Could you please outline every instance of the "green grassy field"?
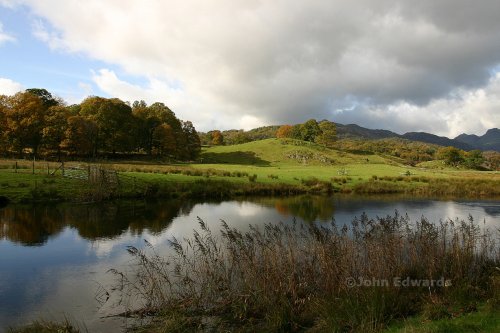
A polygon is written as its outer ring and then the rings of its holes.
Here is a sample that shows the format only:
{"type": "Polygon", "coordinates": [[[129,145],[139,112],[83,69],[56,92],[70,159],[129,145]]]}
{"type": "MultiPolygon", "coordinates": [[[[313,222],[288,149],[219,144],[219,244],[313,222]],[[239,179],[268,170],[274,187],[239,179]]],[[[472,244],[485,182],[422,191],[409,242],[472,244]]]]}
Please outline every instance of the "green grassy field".
{"type": "MultiPolygon", "coordinates": [[[[261,188],[277,188],[283,185],[296,187],[301,191],[307,191],[319,184],[324,188],[326,183],[330,184],[334,191],[368,193],[406,193],[493,196],[500,195],[500,172],[491,172],[457,169],[446,167],[439,161],[428,162],[416,167],[406,166],[398,158],[376,155],[356,155],[306,142],[293,140],[268,139],[238,145],[204,148],[197,163],[185,164],[170,164],[160,161],[154,162],[132,161],[119,162],[99,161],[106,168],[117,170],[121,178],[120,196],[132,197],[146,187],[179,184],[184,184],[182,191],[187,191],[190,183],[212,184],[217,183],[229,183],[242,189],[250,185],[260,184],[261,188]]],[[[45,198],[77,201],[91,189],[84,181],[65,178],[58,172],[53,176],[47,175],[61,164],[53,162],[36,161],[33,175],[32,161],[17,161],[18,169],[16,174],[13,160],[1,160],[0,165],[0,196],[8,197],[12,201],[31,200],[35,197],[41,199],[45,198]]],[[[86,163],[66,162],[67,167],[86,163]]]]}
{"type": "Polygon", "coordinates": [[[484,310],[484,307],[475,312],[466,314],[456,318],[450,318],[435,320],[426,320],[421,317],[413,317],[392,325],[382,333],[452,333],[467,333],[471,332],[484,333],[489,333],[500,332],[500,313],[497,311],[492,311],[484,310]]]}

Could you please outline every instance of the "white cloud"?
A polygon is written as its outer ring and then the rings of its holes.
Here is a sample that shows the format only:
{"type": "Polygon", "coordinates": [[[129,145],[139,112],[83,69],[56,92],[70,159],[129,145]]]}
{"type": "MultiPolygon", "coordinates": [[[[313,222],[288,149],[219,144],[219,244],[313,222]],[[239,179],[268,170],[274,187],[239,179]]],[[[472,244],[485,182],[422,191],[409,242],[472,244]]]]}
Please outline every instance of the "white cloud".
{"type": "Polygon", "coordinates": [[[15,37],[12,36],[8,34],[3,31],[3,25],[0,21],[0,45],[6,42],[12,42],[16,40],[15,37]]]}
{"type": "Polygon", "coordinates": [[[8,8],[14,8],[17,4],[18,6],[19,1],[20,0],[0,0],[0,6],[2,6],[8,8]]]}
{"type": "Polygon", "coordinates": [[[250,129],[262,125],[263,121],[254,116],[246,114],[238,115],[229,115],[222,113],[215,117],[214,114],[204,110],[203,102],[193,97],[187,95],[185,91],[178,87],[173,87],[164,81],[154,78],[149,78],[148,84],[144,87],[127,82],[118,78],[114,71],[107,69],[101,69],[96,72],[92,72],[92,79],[99,89],[111,96],[120,98],[125,101],[145,100],[149,104],[156,102],[163,102],[176,112],[182,110],[181,118],[184,120],[195,120],[199,130],[207,131],[211,129],[224,127],[228,124],[233,127],[246,129],[250,129]]]}
{"type": "Polygon", "coordinates": [[[453,138],[462,133],[471,133],[484,134],[485,130],[491,128],[500,126],[500,72],[490,79],[485,87],[477,89],[457,89],[444,98],[435,99],[425,106],[418,106],[405,102],[398,102],[390,105],[370,107],[362,106],[356,110],[336,111],[336,118],[348,123],[357,123],[372,128],[374,124],[382,124],[380,128],[390,128],[399,133],[410,131],[424,131],[453,138]]]}
{"type": "Polygon", "coordinates": [[[10,79],[0,77],[0,95],[12,95],[18,92],[23,90],[23,86],[21,84],[10,79]]]}
{"type": "MultiPolygon", "coordinates": [[[[247,123],[273,123],[296,122],[311,118],[332,117],[332,110],[360,105],[351,112],[359,112],[358,116],[370,116],[372,126],[387,127],[384,122],[374,123],[378,118],[383,120],[397,112],[407,115],[417,111],[426,114],[428,119],[435,119],[433,103],[442,99],[449,107],[457,101],[449,95],[460,90],[464,96],[486,86],[491,76],[489,70],[500,62],[500,22],[496,15],[500,10],[500,1],[486,0],[470,6],[468,0],[424,0],[417,2],[408,0],[310,1],[278,0],[274,1],[192,0],[179,1],[139,0],[108,1],[88,0],[84,2],[77,0],[24,0],[34,13],[49,24],[36,23],[34,33],[53,48],[82,53],[94,58],[121,66],[128,74],[144,76],[149,80],[148,86],[142,87],[122,81],[113,73],[100,71],[93,77],[100,88],[109,93],[136,99],[163,98],[181,116],[203,126],[233,127],[247,123]],[[175,88],[170,82],[176,82],[182,89],[175,88]],[[372,110],[369,114],[359,110],[372,110]]],[[[457,109],[453,114],[440,116],[449,118],[449,122],[439,122],[438,132],[455,132],[469,127],[466,109],[457,109]]],[[[393,126],[420,126],[419,122],[411,123],[412,117],[396,116],[393,126]]],[[[480,124],[495,122],[485,118],[480,124]]],[[[428,127],[438,127],[429,122],[428,127]]]]}

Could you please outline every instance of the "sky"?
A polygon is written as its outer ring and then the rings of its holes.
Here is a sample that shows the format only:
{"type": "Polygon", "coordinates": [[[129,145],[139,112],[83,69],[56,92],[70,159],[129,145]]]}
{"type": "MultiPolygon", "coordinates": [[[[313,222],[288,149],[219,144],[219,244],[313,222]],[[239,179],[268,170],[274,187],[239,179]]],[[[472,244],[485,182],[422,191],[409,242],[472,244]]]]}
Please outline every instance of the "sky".
{"type": "Polygon", "coordinates": [[[198,130],[225,129],[245,129],[274,124],[293,124],[312,119],[326,119],[345,124],[352,123],[375,129],[387,129],[399,133],[422,131],[452,137],[465,133],[482,135],[487,129],[500,126],[500,0],[351,0],[177,0],[0,0],[0,93],[9,95],[27,88],[44,88],[71,104],[80,102],[89,95],[120,98],[125,101],[144,100],[149,103],[162,102],[169,106],[179,118],[192,121],[198,130]]]}

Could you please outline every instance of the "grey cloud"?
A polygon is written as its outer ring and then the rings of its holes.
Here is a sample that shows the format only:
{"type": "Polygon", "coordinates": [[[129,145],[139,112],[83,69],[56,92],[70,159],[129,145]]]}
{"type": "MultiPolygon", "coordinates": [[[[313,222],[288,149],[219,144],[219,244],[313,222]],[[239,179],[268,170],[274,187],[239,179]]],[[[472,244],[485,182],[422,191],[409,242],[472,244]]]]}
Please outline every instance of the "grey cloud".
{"type": "MultiPolygon", "coordinates": [[[[73,52],[82,52],[96,58],[120,65],[131,73],[168,81],[179,80],[186,91],[186,95],[196,99],[206,112],[234,117],[240,114],[252,115],[267,123],[278,123],[302,121],[311,117],[349,119],[383,128],[435,129],[437,123],[442,133],[453,132],[449,124],[450,112],[436,113],[430,106],[434,100],[447,99],[460,88],[474,90],[489,85],[492,70],[500,61],[500,29],[500,1],[443,0],[399,1],[392,0],[328,1],[317,0],[303,1],[220,1],[216,4],[202,0],[170,1],[141,1],[107,2],[88,0],[83,7],[79,1],[25,0],[35,14],[49,21],[56,31],[58,46],[73,52]],[[422,113],[427,113],[432,122],[422,126],[422,118],[394,117],[393,113],[402,102],[414,105],[422,113]],[[333,111],[354,105],[358,106],[351,111],[338,114],[333,111]],[[376,114],[368,111],[378,109],[376,114]]],[[[194,110],[176,110],[181,116],[194,110]]]]}

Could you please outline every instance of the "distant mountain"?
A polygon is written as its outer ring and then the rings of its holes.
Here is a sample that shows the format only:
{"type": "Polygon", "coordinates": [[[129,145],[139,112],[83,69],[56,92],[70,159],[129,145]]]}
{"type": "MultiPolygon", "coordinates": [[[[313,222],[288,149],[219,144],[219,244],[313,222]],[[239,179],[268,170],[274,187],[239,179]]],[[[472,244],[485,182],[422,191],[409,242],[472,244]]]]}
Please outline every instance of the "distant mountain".
{"type": "Polygon", "coordinates": [[[463,134],[457,136],[454,140],[462,142],[467,144],[475,149],[488,150],[500,151],[500,129],[496,128],[492,128],[494,129],[490,129],[482,136],[463,134]]]}
{"type": "Polygon", "coordinates": [[[398,134],[387,130],[375,129],[376,130],[365,128],[355,124],[351,124],[345,125],[336,123],[337,132],[337,136],[342,139],[343,138],[353,138],[376,139],[381,139],[395,137],[401,137],[398,134]]]}
{"type": "Polygon", "coordinates": [[[470,145],[466,143],[445,137],[427,133],[425,132],[409,132],[402,135],[402,137],[413,141],[417,141],[434,144],[442,146],[451,146],[468,151],[475,149],[470,145]]]}
{"type": "Polygon", "coordinates": [[[443,146],[451,146],[468,151],[475,149],[479,149],[485,151],[489,150],[500,151],[500,129],[496,128],[490,129],[482,136],[462,134],[453,139],[424,132],[410,132],[400,135],[391,131],[379,129],[368,129],[355,124],[351,124],[345,125],[336,123],[337,129],[337,135],[339,139],[350,138],[376,139],[393,138],[400,138],[443,146]]]}

